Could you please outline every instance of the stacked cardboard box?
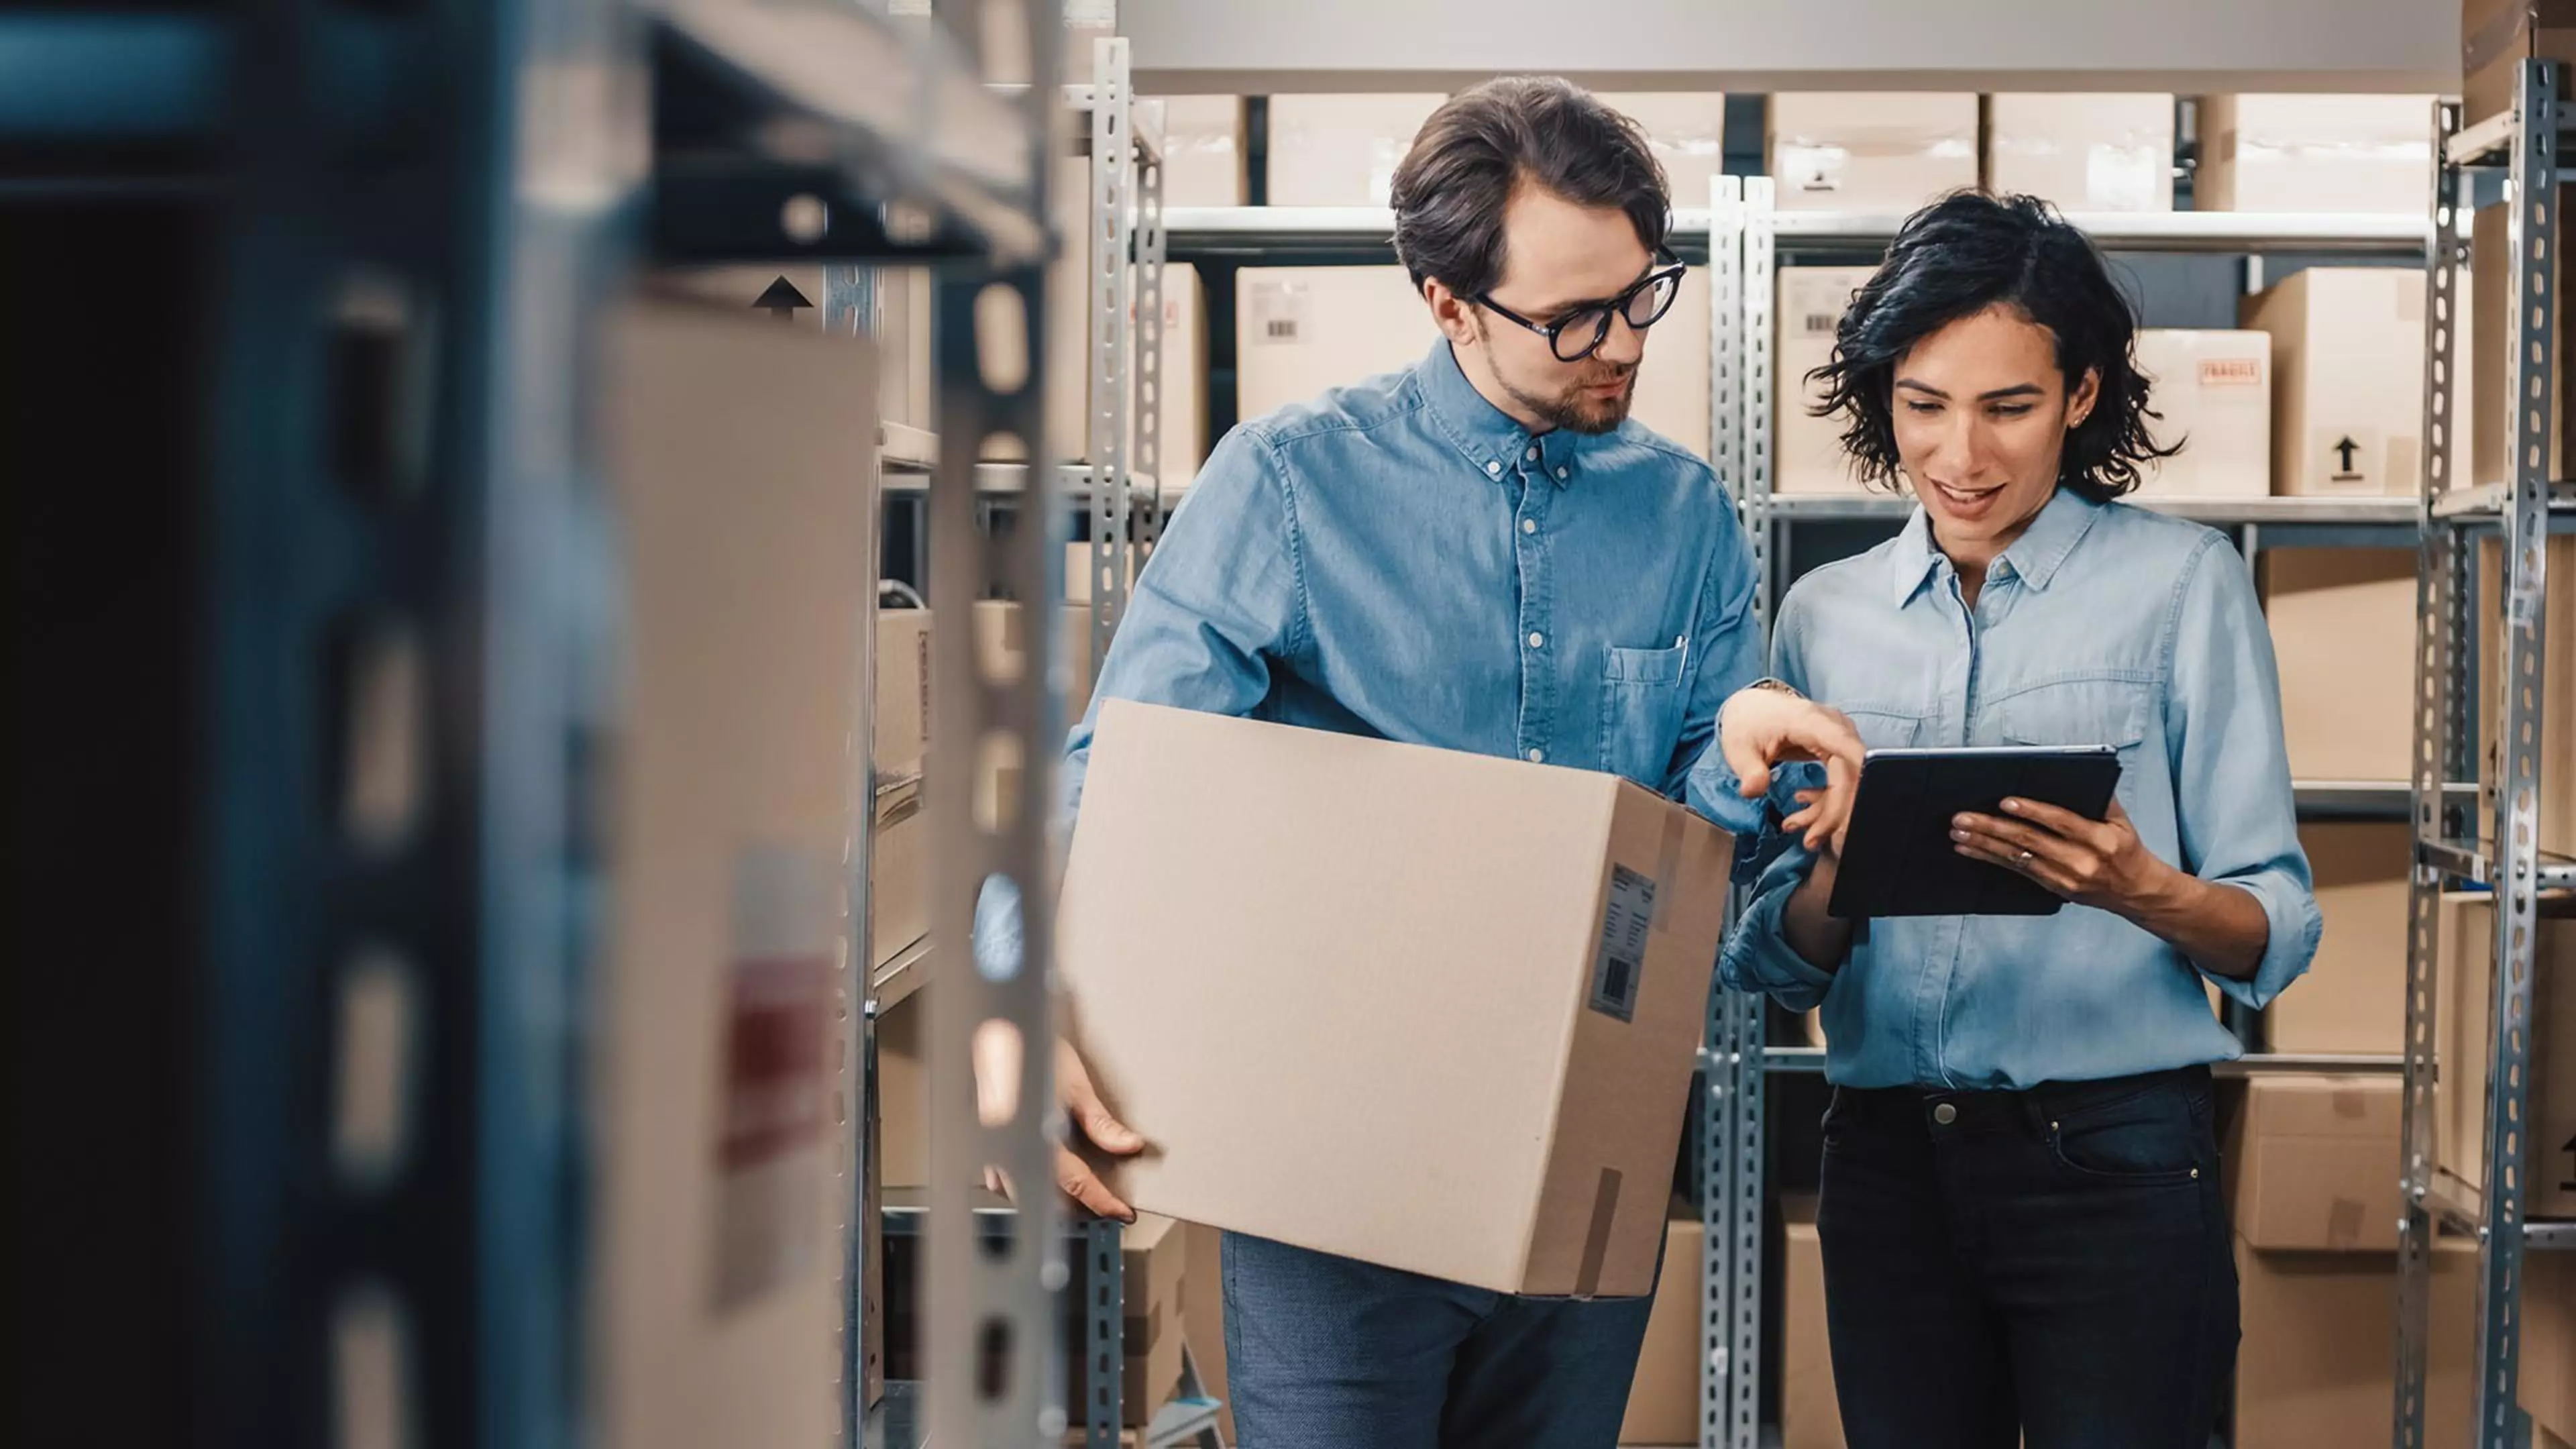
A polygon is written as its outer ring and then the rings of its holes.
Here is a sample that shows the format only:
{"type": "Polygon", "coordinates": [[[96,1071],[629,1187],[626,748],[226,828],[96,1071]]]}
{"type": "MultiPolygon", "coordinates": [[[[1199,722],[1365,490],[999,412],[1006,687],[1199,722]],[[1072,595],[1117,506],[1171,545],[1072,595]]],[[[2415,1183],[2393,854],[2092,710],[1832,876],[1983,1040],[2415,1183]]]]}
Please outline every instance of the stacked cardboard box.
{"type": "MultiPolygon", "coordinates": [[[[2543,728],[2538,753],[2541,763],[2537,787],[2537,845],[2543,851],[2576,858],[2576,537],[2553,536],[2545,546],[2546,587],[2539,612],[2544,633],[2539,694],[2543,728]]],[[[2505,600],[2502,593],[2500,544],[2490,536],[2479,544],[2478,701],[2480,778],[2487,795],[2478,833],[2492,837],[2495,788],[2503,776],[2499,744],[2503,690],[2505,600]]]]}
{"type": "Polygon", "coordinates": [[[1244,137],[1244,97],[1225,95],[1195,95],[1157,98],[1163,108],[1163,172],[1164,204],[1168,207],[1215,207],[1243,205],[1248,199],[1244,137]]]}
{"type": "Polygon", "coordinates": [[[2159,212],[2172,210],[2175,102],[2170,94],[1996,94],[1990,100],[1986,185],[1997,193],[2035,195],[2071,212],[2159,212]]]}
{"type": "Polygon", "coordinates": [[[2389,782],[2412,778],[2413,665],[2416,624],[2416,559],[2412,550],[2276,549],[2258,555],[2263,601],[2280,673],[2284,725],[2292,773],[2301,780],[2389,782]]]}
{"type": "Polygon", "coordinates": [[[2139,497],[2261,497],[2270,494],[2272,359],[2270,335],[2258,331],[2226,330],[2141,329],[2134,348],[2140,369],[2150,380],[2152,405],[2162,418],[2152,429],[2161,444],[2183,444],[2179,455],[2145,467],[2139,497]]]}
{"type": "MultiPolygon", "coordinates": [[[[2435,1108],[2438,1160],[2444,1172],[2482,1190],[2489,1114],[2487,1089],[2494,1034],[2495,901],[2484,893],[2445,894],[2439,938],[2435,1108]]],[[[2576,1218],[2576,898],[2545,897],[2533,928],[2535,958],[2528,1052],[2524,1212],[2531,1218],[2576,1218]]]]}
{"type": "Polygon", "coordinates": [[[1824,399],[1822,387],[1808,380],[1808,374],[1831,361],[1838,328],[1853,296],[1875,272],[1871,267],[1784,267],[1779,270],[1772,391],[1775,399],[1772,451],[1775,492],[1786,494],[1863,492],[1849,467],[1841,443],[1841,419],[1814,417],[1810,410],[1824,399]]]}
{"type": "MultiPolygon", "coordinates": [[[[2393,1366],[2396,1337],[2396,1256],[2385,1252],[2259,1251],[2237,1239],[2241,1333],[2235,1382],[2232,1449],[2303,1449],[2379,1443],[2389,1436],[2394,1402],[2393,1366]]],[[[2473,1371],[2475,1251],[2448,1243],[2435,1254],[2425,1417],[2428,1449],[2468,1449],[2469,1389],[2473,1371]]],[[[2382,1170],[2389,1181],[2389,1213],[2395,1213],[2394,1144],[2382,1170]]]]}
{"type": "Polygon", "coordinates": [[[2250,1247],[2268,1251],[2394,1251],[2397,1246],[2399,1136],[2402,1093],[2395,1076],[2271,1076],[2251,1078],[2230,1133],[2234,1228],[2250,1247]]]}
{"type": "Polygon", "coordinates": [[[1725,95],[1713,92],[1603,92],[1601,99],[1637,123],[1666,174],[1672,205],[1678,210],[1708,207],[1712,198],[1712,178],[1724,173],[1723,154],[1725,95]]]}
{"type": "Polygon", "coordinates": [[[1781,1201],[1784,1220],[1784,1305],[1780,1405],[1783,1449],[1843,1449],[1844,1440],[1833,1374],[1825,1308],[1822,1254],[1816,1224],[1816,1199],[1806,1196],[1788,1196],[1781,1201]]]}
{"type": "Polygon", "coordinates": [[[2410,827],[2402,823],[2312,822],[2300,826],[2299,837],[2310,864],[2325,929],[2317,955],[2305,974],[2263,1011],[2265,1045],[2273,1052],[2323,1054],[2393,1054],[2403,1050],[2405,959],[2412,849],[2410,827]]]}
{"type": "Polygon", "coordinates": [[[1441,93],[1277,95],[1269,101],[1268,202],[1277,206],[1389,206],[1394,174],[1421,125],[1447,98],[1441,93]]]}
{"type": "Polygon", "coordinates": [[[1122,1196],[1139,1208],[1499,1291],[1633,1297],[1651,1292],[1688,1081],[1724,913],[1729,841],[1699,817],[1610,776],[1111,700],[1103,709],[1063,892],[1059,958],[1075,1037],[1106,1100],[1159,1149],[1113,1171],[1122,1196]],[[1409,1183],[1406,1214],[1384,1212],[1382,1186],[1409,1183]],[[1206,941],[1231,942],[1224,972],[1208,970],[1206,941]],[[1368,1185],[1353,1192],[1318,1190],[1336,1179],[1368,1185]]]}
{"type": "Polygon", "coordinates": [[[1237,1443],[1228,1385],[1222,1259],[1222,1232],[1204,1225],[1185,1224],[1186,1255],[1183,1300],[1183,1333],[1204,1394],[1221,1401],[1219,1432],[1224,1443],[1237,1443]]]}
{"type": "Polygon", "coordinates": [[[1672,1203],[1666,1231],[1663,1262],[1618,1441],[1621,1446],[1678,1446],[1698,1443],[1700,1416],[1700,1364],[1704,1358],[1702,1301],[1705,1231],[1697,1210],[1684,1200],[1672,1203]]]}
{"type": "Polygon", "coordinates": [[[629,585],[625,712],[606,829],[618,873],[593,1092],[600,1126],[593,1310],[601,1438],[641,1446],[824,1441],[834,1432],[841,1241],[832,1227],[850,1208],[833,1120],[832,1013],[839,972],[839,862],[847,845],[859,623],[869,571],[866,463],[873,445],[874,393],[868,347],[726,309],[636,303],[616,314],[604,340],[603,427],[629,585]]]}
{"type": "Polygon", "coordinates": [[[2431,193],[2432,96],[2243,94],[2204,97],[2199,106],[2200,159],[2194,202],[2198,209],[2274,213],[2388,213],[2424,216],[2431,193]]]}
{"type": "MultiPolygon", "coordinates": [[[[1120,1391],[1121,1420],[1129,1428],[1142,1428],[1177,1394],[1182,1377],[1188,1265],[1186,1234],[1180,1224],[1154,1215],[1144,1215],[1122,1229],[1122,1379],[1120,1391]]],[[[1086,1405],[1091,1386],[1083,1345],[1083,1295],[1068,1295],[1067,1381],[1069,1405],[1086,1405]]]]}
{"type": "MultiPolygon", "coordinates": [[[[2425,321],[2425,288],[2421,272],[2402,268],[2308,268],[2242,304],[2244,325],[2270,334],[2274,367],[2273,492],[2283,496],[2415,496],[2421,491],[2427,432],[2423,424],[2425,321]]],[[[2462,463],[2473,389],[2466,374],[2455,368],[2450,437],[2462,463]]],[[[2454,356],[2468,356],[2467,311],[2462,311],[2462,336],[2454,341],[2454,356]]]]}
{"type": "Polygon", "coordinates": [[[1768,142],[1769,173],[1778,179],[1776,202],[1782,208],[1904,216],[1950,192],[1975,187],[1979,182],[1978,101],[1974,94],[1895,93],[1779,94],[1771,98],[1768,142]]]}

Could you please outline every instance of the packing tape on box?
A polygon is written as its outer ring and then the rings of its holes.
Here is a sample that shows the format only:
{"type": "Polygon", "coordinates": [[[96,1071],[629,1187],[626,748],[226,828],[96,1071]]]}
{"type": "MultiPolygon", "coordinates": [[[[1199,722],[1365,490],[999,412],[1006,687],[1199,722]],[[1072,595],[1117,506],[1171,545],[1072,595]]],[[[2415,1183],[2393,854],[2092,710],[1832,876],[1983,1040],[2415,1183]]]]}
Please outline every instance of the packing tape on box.
{"type": "Polygon", "coordinates": [[[1662,832],[1655,875],[1656,899],[1662,908],[1653,912],[1650,929],[1656,936],[1667,933],[1675,912],[1670,908],[1682,849],[1685,823],[1680,811],[1667,812],[1662,832]]]}
{"type": "Polygon", "coordinates": [[[1596,1298],[1612,1234],[1622,1183],[1622,1175],[1617,1169],[1604,1167],[1601,1171],[1574,1290],[1574,1297],[1585,1299],[1596,1298]]]}
{"type": "Polygon", "coordinates": [[[2331,1108],[2336,1118],[2359,1120],[2368,1114],[2368,1105],[2363,1091],[2346,1088],[2333,1091],[2330,1100],[2331,1108]]]}
{"type": "Polygon", "coordinates": [[[2365,1221],[2365,1205],[2357,1199],[2336,1198],[2331,1201],[2326,1238],[2331,1248],[2341,1250],[2350,1249],[2360,1245],[2365,1221]]]}

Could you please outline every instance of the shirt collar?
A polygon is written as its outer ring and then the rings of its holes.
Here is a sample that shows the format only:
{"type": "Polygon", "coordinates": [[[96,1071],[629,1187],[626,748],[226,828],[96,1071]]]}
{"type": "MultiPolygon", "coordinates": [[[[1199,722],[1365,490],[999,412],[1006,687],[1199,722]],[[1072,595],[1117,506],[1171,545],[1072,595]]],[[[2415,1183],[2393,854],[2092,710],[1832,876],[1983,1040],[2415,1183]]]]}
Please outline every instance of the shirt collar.
{"type": "Polygon", "coordinates": [[[1487,400],[1464,375],[1446,337],[1437,340],[1414,372],[1430,415],[1438,428],[1479,473],[1498,479],[1515,467],[1533,466],[1562,488],[1569,482],[1587,437],[1562,428],[1535,436],[1487,400]]]}
{"type": "MultiPolygon", "coordinates": [[[[2004,570],[2036,590],[2044,590],[2105,507],[2061,486],[2030,524],[1997,561],[2004,570]]],[[[1893,553],[1891,579],[1893,604],[1902,609],[1922,590],[1944,558],[1934,542],[1927,511],[1918,504],[1907,521],[1893,553]]]]}

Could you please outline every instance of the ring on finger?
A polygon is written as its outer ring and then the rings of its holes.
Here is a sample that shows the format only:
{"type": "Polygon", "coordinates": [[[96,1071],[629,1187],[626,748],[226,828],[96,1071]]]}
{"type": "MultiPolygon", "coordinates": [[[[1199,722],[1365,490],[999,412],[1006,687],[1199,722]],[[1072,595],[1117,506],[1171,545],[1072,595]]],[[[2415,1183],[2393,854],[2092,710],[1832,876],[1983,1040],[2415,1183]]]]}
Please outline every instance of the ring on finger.
{"type": "Polygon", "coordinates": [[[2017,856],[2017,864],[2025,869],[2032,865],[2035,859],[2035,853],[2029,849],[2022,849],[2017,856]]]}

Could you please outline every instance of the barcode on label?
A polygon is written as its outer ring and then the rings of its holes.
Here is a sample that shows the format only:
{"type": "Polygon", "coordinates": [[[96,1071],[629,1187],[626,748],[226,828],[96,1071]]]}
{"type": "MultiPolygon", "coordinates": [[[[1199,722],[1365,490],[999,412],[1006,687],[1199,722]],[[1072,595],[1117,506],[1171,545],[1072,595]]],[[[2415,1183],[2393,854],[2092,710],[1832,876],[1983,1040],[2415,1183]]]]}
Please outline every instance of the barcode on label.
{"type": "Polygon", "coordinates": [[[1298,333],[1298,324],[1295,318],[1277,317],[1266,320],[1265,336],[1272,341],[1295,341],[1298,333]]]}
{"type": "Polygon", "coordinates": [[[1650,877],[1614,864],[1589,1001],[1590,1008],[1624,1022],[1633,1022],[1641,981],[1643,955],[1653,919],[1656,886],[1650,877]]]}

